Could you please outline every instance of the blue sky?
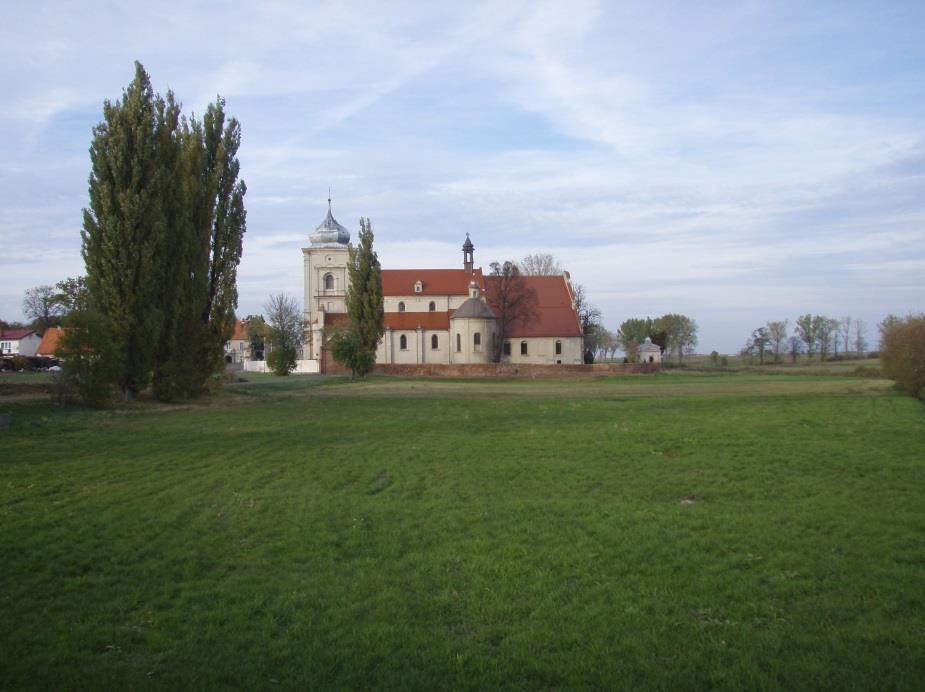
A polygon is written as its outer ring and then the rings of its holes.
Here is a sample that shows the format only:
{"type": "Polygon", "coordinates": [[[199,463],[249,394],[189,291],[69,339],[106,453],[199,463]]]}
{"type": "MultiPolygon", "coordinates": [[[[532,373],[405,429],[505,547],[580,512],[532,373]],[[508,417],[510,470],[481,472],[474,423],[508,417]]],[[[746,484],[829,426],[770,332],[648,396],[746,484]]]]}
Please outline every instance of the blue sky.
{"type": "Polygon", "coordinates": [[[628,317],[684,312],[700,324],[700,351],[735,352],[758,325],[808,312],[865,320],[872,343],[882,316],[925,309],[925,3],[800,2],[618,3],[570,2],[441,3],[287,2],[143,3],[21,3],[5,9],[0,47],[0,317],[19,320],[24,290],[82,272],[79,232],[82,208],[87,204],[88,146],[104,100],[118,98],[140,59],[158,91],[174,90],[186,112],[200,113],[218,93],[243,126],[242,175],[247,184],[248,229],[239,273],[240,315],[258,311],[270,293],[284,291],[301,297],[301,250],[325,212],[328,186],[333,187],[335,216],[355,233],[359,216],[371,217],[385,268],[459,266],[466,232],[476,245],[476,264],[549,251],[581,282],[613,331],[628,317]]]}

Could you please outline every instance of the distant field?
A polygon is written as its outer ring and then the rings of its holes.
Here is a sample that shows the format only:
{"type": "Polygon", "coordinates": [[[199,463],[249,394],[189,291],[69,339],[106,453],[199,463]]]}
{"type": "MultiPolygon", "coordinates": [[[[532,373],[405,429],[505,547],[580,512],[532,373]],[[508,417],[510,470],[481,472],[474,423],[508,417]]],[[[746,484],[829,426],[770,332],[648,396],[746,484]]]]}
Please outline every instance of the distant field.
{"type": "Polygon", "coordinates": [[[925,660],[925,407],[879,379],[825,375],[680,373],[571,382],[372,379],[368,382],[251,376],[209,402],[178,406],[146,404],[110,411],[57,410],[43,399],[0,398],[0,413],[12,414],[12,424],[0,432],[0,518],[1,688],[399,688],[921,689],[925,660]]]}

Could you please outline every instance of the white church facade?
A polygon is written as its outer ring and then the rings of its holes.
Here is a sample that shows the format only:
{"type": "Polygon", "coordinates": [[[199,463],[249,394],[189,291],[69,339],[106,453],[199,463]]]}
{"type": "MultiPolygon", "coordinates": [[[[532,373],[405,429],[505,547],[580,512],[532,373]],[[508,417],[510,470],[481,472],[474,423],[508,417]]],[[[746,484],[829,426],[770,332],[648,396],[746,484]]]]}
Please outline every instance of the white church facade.
{"type": "MultiPolygon", "coordinates": [[[[455,269],[381,269],[386,330],[377,350],[377,364],[471,364],[492,362],[500,346],[502,362],[540,364],[581,364],[583,360],[583,337],[568,272],[553,276],[523,276],[526,286],[535,292],[537,299],[536,319],[508,329],[506,334],[499,334],[497,311],[487,301],[492,281],[498,280],[474,266],[474,247],[468,236],[463,246],[463,267],[455,269]]],[[[310,236],[309,246],[303,249],[305,325],[307,330],[304,357],[316,362],[324,362],[325,330],[346,322],[346,296],[349,279],[347,269],[350,234],[333,216],[329,202],[327,215],[310,236]]]]}

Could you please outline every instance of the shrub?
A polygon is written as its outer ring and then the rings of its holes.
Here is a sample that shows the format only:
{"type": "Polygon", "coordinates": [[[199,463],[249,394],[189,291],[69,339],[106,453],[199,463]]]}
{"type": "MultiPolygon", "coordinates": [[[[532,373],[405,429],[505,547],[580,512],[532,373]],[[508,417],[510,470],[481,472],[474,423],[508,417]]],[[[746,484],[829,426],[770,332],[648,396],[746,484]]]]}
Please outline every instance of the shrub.
{"type": "Polygon", "coordinates": [[[61,403],[69,403],[77,398],[90,407],[102,407],[110,403],[114,395],[115,367],[118,359],[113,350],[111,334],[106,320],[95,311],[73,311],[66,319],[67,325],[55,355],[62,359],[62,372],[54,377],[53,392],[61,403]]]}
{"type": "Polygon", "coordinates": [[[294,347],[286,345],[275,347],[267,356],[266,361],[268,366],[275,375],[282,376],[287,376],[296,368],[297,353],[294,347]]]}
{"type": "Polygon", "coordinates": [[[352,379],[358,376],[363,377],[374,369],[375,363],[375,352],[372,352],[364,346],[363,340],[358,331],[352,325],[345,327],[331,330],[328,334],[329,344],[333,358],[339,363],[350,369],[352,379]]]}
{"type": "Polygon", "coordinates": [[[894,321],[883,332],[880,356],[883,372],[886,377],[894,380],[899,388],[914,396],[925,398],[925,314],[918,314],[894,321]]]}

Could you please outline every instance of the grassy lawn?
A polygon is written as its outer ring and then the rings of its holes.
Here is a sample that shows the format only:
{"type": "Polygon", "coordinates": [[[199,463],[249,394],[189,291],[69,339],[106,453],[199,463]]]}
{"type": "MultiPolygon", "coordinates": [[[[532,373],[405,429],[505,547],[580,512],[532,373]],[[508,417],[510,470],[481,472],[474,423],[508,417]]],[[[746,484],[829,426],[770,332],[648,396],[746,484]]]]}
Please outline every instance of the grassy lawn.
{"type": "Polygon", "coordinates": [[[883,380],[834,376],[672,374],[574,382],[476,382],[375,379],[369,382],[249,376],[211,401],[187,406],[150,405],[100,412],[55,409],[44,400],[0,401],[0,413],[12,413],[12,425],[0,431],[0,688],[401,688],[920,689],[925,675],[925,406],[895,394],[883,380]]]}

